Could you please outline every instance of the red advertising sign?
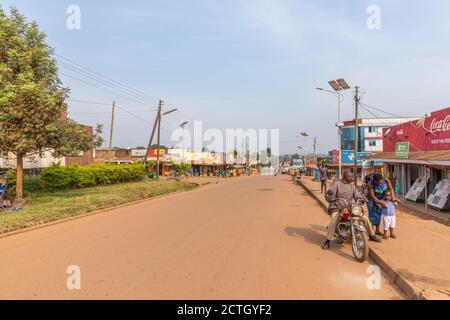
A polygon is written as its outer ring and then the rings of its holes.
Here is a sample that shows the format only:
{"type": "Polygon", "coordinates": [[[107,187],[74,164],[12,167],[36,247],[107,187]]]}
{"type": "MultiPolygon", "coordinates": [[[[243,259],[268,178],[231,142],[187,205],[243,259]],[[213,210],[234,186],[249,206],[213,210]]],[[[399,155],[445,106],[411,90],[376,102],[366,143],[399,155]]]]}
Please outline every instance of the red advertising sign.
{"type": "MultiPolygon", "coordinates": [[[[148,153],[148,157],[157,157],[158,149],[154,148],[156,149],[149,149],[148,153]]],[[[168,154],[168,149],[159,149],[159,156],[161,157],[167,154],[168,154]]]]}
{"type": "Polygon", "coordinates": [[[412,121],[385,129],[384,130],[383,148],[385,152],[395,152],[397,143],[400,142],[409,142],[411,152],[441,150],[450,150],[450,108],[445,109],[434,112],[429,116],[416,121],[412,121]]]}

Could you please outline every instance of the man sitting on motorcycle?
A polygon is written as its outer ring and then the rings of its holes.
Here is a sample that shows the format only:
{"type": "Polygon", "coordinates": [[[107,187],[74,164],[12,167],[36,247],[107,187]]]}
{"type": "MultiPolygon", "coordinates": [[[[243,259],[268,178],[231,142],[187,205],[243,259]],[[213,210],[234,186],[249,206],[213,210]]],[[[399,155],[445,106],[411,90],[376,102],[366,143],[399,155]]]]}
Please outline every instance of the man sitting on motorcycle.
{"type": "MultiPolygon", "coordinates": [[[[354,175],[350,170],[346,170],[343,175],[343,179],[336,181],[326,193],[325,197],[329,204],[328,212],[331,218],[327,234],[327,238],[322,247],[325,250],[330,248],[330,244],[334,237],[336,227],[339,221],[340,215],[340,211],[342,207],[338,200],[339,198],[344,199],[349,203],[359,200],[365,202],[366,200],[364,196],[359,192],[354,183],[354,175]]],[[[370,241],[381,242],[381,240],[377,237],[367,216],[363,216],[362,219],[368,233],[370,241]]]]}

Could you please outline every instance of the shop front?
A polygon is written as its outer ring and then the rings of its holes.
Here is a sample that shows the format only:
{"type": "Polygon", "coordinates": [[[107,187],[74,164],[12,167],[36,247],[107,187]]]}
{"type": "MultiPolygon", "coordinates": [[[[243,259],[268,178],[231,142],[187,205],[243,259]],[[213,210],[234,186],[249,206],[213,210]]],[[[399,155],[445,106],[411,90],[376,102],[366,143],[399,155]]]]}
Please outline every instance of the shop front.
{"type": "Polygon", "coordinates": [[[396,187],[396,191],[406,202],[422,204],[426,212],[430,208],[438,210],[450,210],[450,122],[450,107],[433,113],[417,121],[412,121],[389,128],[384,130],[384,152],[367,158],[367,160],[384,161],[385,175],[396,187]]]}

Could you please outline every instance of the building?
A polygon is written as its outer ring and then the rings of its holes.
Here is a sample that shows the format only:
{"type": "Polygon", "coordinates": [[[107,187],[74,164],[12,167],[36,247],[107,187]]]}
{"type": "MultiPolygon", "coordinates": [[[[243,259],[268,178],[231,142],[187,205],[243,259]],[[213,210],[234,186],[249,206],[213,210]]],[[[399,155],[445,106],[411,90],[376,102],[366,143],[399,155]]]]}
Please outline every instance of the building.
{"type": "MultiPolygon", "coordinates": [[[[368,118],[364,119],[359,119],[358,127],[358,166],[364,175],[378,169],[382,169],[382,163],[378,161],[370,161],[366,163],[363,158],[379,152],[383,152],[383,130],[392,126],[400,124],[408,121],[417,120],[419,118],[368,118]]],[[[342,158],[342,165],[344,170],[353,168],[354,164],[355,155],[354,151],[355,147],[355,120],[347,121],[340,124],[342,132],[341,136],[342,158]]],[[[334,160],[329,166],[337,166],[334,160]]]]}
{"type": "MultiPolygon", "coordinates": [[[[53,150],[46,150],[40,153],[27,154],[23,160],[24,174],[31,176],[38,175],[43,168],[49,167],[55,164],[59,164],[64,166],[68,166],[76,164],[83,166],[91,164],[94,158],[94,151],[92,147],[91,149],[69,156],[55,157],[53,154],[53,150]]],[[[16,156],[10,152],[0,157],[0,168],[4,169],[17,168],[17,163],[16,156]]],[[[80,125],[87,134],[91,139],[93,135],[93,126],[88,126],[80,125]]]]}
{"type": "Polygon", "coordinates": [[[397,188],[398,192],[404,199],[425,204],[425,210],[429,206],[439,209],[450,209],[449,196],[450,188],[449,184],[450,174],[450,107],[433,113],[420,119],[403,123],[383,130],[383,152],[369,156],[367,160],[383,161],[385,174],[397,188]]]}

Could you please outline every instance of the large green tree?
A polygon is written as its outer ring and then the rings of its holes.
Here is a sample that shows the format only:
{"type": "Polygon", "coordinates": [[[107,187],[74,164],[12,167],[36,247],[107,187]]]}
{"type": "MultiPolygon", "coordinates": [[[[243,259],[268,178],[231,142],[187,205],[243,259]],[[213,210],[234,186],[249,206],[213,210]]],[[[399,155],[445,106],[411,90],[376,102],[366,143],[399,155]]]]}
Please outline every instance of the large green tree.
{"type": "Polygon", "coordinates": [[[53,50],[45,41],[46,35],[40,31],[36,22],[29,23],[15,8],[11,8],[8,16],[0,6],[0,152],[5,153],[13,153],[17,158],[16,198],[23,198],[23,157],[31,153],[41,153],[47,150],[52,150],[56,156],[69,155],[92,147],[92,141],[74,121],[66,118],[67,110],[66,100],[69,90],[62,85],[57,73],[57,64],[52,55],[53,50]]]}

